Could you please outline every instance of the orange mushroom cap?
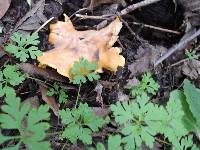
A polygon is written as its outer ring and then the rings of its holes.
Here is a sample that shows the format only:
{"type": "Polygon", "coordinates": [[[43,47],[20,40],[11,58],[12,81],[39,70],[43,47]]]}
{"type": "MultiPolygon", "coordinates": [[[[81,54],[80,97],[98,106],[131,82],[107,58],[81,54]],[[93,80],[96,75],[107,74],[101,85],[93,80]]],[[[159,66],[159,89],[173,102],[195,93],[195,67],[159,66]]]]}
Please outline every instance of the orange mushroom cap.
{"type": "Polygon", "coordinates": [[[114,72],[116,71],[118,66],[125,66],[125,59],[121,54],[120,56],[121,49],[117,47],[112,47],[118,38],[118,34],[122,27],[122,23],[118,18],[114,20],[111,24],[104,28],[98,31],[94,30],[81,31],[77,31],[74,27],[68,16],[65,15],[65,22],[59,21],[55,24],[50,24],[50,29],[49,42],[54,45],[55,48],[43,53],[43,55],[37,58],[42,65],[46,65],[56,69],[58,73],[71,79],[69,71],[72,66],[73,66],[74,62],[79,60],[79,58],[83,57],[89,61],[96,61],[99,67],[97,72],[102,72],[102,68],[104,68],[114,72]]]}

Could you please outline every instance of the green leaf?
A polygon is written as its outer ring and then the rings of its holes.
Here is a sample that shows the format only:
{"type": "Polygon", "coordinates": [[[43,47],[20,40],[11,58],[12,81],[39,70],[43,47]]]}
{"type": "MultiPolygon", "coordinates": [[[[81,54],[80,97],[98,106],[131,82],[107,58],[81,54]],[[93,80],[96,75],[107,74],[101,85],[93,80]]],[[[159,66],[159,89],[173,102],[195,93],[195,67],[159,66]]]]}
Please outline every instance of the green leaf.
{"type": "Polygon", "coordinates": [[[26,35],[26,39],[28,44],[31,45],[36,45],[36,46],[40,43],[39,38],[39,37],[38,33],[35,32],[31,35],[26,35]]]}
{"type": "Polygon", "coordinates": [[[190,60],[198,60],[198,55],[197,55],[195,50],[186,50],[185,55],[186,53],[186,55],[189,59],[190,60]]]}
{"type": "MultiPolygon", "coordinates": [[[[13,129],[18,130],[19,134],[21,135],[16,137],[8,136],[9,137],[4,136],[0,138],[0,142],[2,143],[12,138],[13,139],[18,139],[32,150],[43,148],[47,150],[51,149],[50,146],[49,142],[47,142],[43,141],[46,135],[45,131],[49,129],[49,124],[44,121],[49,120],[50,113],[49,115],[48,110],[50,109],[46,106],[41,105],[38,109],[30,109],[30,105],[27,103],[23,104],[23,106],[20,102],[20,100],[13,91],[10,94],[6,96],[5,100],[6,104],[1,107],[1,111],[4,112],[0,114],[0,124],[1,128],[6,129],[13,129]],[[26,125],[24,124],[24,120],[28,120],[27,121],[26,125]]],[[[11,147],[12,150],[12,148],[17,148],[15,147],[11,147]]]]}
{"type": "Polygon", "coordinates": [[[16,32],[16,33],[13,34],[13,36],[11,36],[11,40],[17,43],[15,45],[11,44],[8,44],[5,48],[6,51],[14,55],[15,57],[20,59],[20,61],[25,62],[26,62],[28,58],[36,59],[38,56],[42,55],[42,52],[38,49],[37,45],[38,45],[40,41],[38,40],[39,38],[38,33],[34,33],[31,35],[22,35],[16,32]]]}
{"type": "Polygon", "coordinates": [[[167,114],[162,114],[164,115],[162,119],[161,117],[160,120],[162,120],[162,124],[160,129],[159,127],[161,133],[163,133],[167,138],[168,136],[169,141],[177,148],[179,147],[179,141],[183,135],[184,137],[188,132],[184,126],[184,125],[182,122],[182,120],[184,116],[184,112],[182,108],[181,101],[179,100],[180,94],[178,91],[174,91],[170,93],[170,97],[166,107],[167,114]]]}
{"type": "Polygon", "coordinates": [[[18,144],[12,147],[8,147],[1,149],[4,150],[19,150],[19,145],[22,143],[18,143],[18,144]]]}
{"type": "Polygon", "coordinates": [[[101,143],[97,143],[96,148],[97,149],[92,148],[94,147],[89,147],[89,149],[88,150],[106,150],[103,144],[101,143]]]}
{"type": "Polygon", "coordinates": [[[80,61],[75,61],[75,62],[73,66],[70,70],[70,73],[73,78],[72,82],[75,84],[79,84],[84,83],[88,80],[87,79],[90,81],[99,80],[100,78],[100,76],[94,71],[98,69],[98,64],[97,66],[96,62],[90,62],[82,57],[78,60],[80,61]]]}
{"type": "Polygon", "coordinates": [[[80,131],[80,127],[76,124],[71,124],[67,126],[62,134],[62,137],[65,138],[70,139],[68,140],[72,143],[77,143],[78,138],[79,140],[80,131]]]}
{"type": "Polygon", "coordinates": [[[21,74],[22,73],[18,71],[18,67],[15,65],[6,65],[3,70],[4,71],[0,71],[0,97],[3,97],[5,95],[9,95],[9,94],[14,92],[14,89],[11,87],[9,86],[14,86],[18,85],[24,81],[25,80],[25,76],[21,74]]]}
{"type": "Polygon", "coordinates": [[[67,125],[76,121],[76,117],[75,119],[73,115],[72,117],[72,111],[71,113],[70,109],[65,109],[67,110],[62,109],[64,110],[60,110],[59,113],[59,114],[61,118],[63,123],[67,125]]]}
{"type": "Polygon", "coordinates": [[[101,143],[97,143],[96,150],[106,150],[103,144],[101,143]]]}
{"type": "Polygon", "coordinates": [[[158,83],[153,79],[151,74],[148,72],[149,73],[145,73],[142,77],[142,79],[139,85],[137,86],[132,86],[130,90],[131,90],[131,95],[134,97],[140,95],[144,94],[142,93],[147,93],[155,95],[159,88],[160,87],[158,83]]]}
{"type": "Polygon", "coordinates": [[[18,71],[18,67],[15,65],[6,65],[3,71],[3,76],[4,74],[5,80],[6,82],[13,86],[19,85],[21,83],[25,80],[25,76],[21,74],[22,73],[18,71]]]}
{"type": "Polygon", "coordinates": [[[96,116],[95,115],[90,107],[89,108],[87,104],[84,104],[80,103],[79,107],[76,109],[74,108],[70,110],[71,109],[61,110],[60,109],[59,114],[61,117],[62,121],[65,125],[66,126],[63,133],[62,132],[62,137],[67,139],[72,143],[74,144],[78,141],[76,140],[80,140],[84,143],[87,144],[91,144],[92,142],[92,133],[95,132],[99,131],[99,127],[100,129],[106,122],[107,124],[107,120],[96,116]]]}
{"type": "Polygon", "coordinates": [[[36,59],[37,57],[42,55],[42,52],[38,50],[38,47],[34,46],[30,46],[32,47],[27,48],[28,53],[29,51],[30,56],[32,59],[36,59]]]}
{"type": "Polygon", "coordinates": [[[194,136],[191,135],[187,136],[181,139],[180,144],[180,150],[189,150],[187,149],[191,148],[191,150],[200,150],[197,146],[197,144],[196,146],[193,142],[193,137],[194,136]]]}
{"type": "Polygon", "coordinates": [[[178,93],[178,97],[177,95],[176,99],[181,101],[182,108],[184,112],[184,117],[183,115],[182,121],[184,125],[184,126],[188,131],[193,132],[191,131],[196,131],[197,129],[196,119],[194,117],[186,100],[186,95],[185,97],[184,92],[177,90],[175,91],[178,93]]]}
{"type": "Polygon", "coordinates": [[[181,100],[182,96],[180,91],[177,90],[170,93],[170,97],[166,107],[160,106],[150,103],[147,94],[143,93],[130,102],[116,103],[115,105],[111,105],[111,109],[115,117],[115,121],[120,124],[122,128],[121,133],[123,134],[122,141],[125,145],[125,150],[131,150],[141,148],[141,143],[144,142],[148,147],[152,148],[155,140],[154,137],[157,134],[164,134],[176,149],[180,149],[180,145],[179,142],[182,136],[184,136],[189,133],[184,126],[182,120],[184,116],[184,112],[181,104],[181,100]]]}
{"type": "Polygon", "coordinates": [[[53,95],[57,96],[60,104],[63,103],[64,103],[68,100],[68,96],[66,92],[62,89],[55,83],[54,83],[53,87],[48,90],[47,92],[47,96],[53,96],[53,95]]]}
{"type": "Polygon", "coordinates": [[[195,118],[198,125],[199,127],[200,125],[200,101],[199,96],[200,98],[200,90],[196,88],[193,84],[191,84],[189,80],[184,80],[184,93],[186,97],[186,100],[189,105],[190,110],[192,113],[194,117],[195,118]]]}
{"type": "Polygon", "coordinates": [[[141,144],[144,140],[145,144],[151,148],[153,147],[154,139],[154,135],[156,135],[157,131],[158,130],[152,127],[151,128],[152,121],[153,123],[156,116],[149,117],[149,113],[155,109],[157,107],[147,101],[150,100],[144,92],[141,96],[137,96],[136,98],[136,102],[133,101],[128,104],[127,102],[123,102],[122,104],[118,103],[116,105],[112,105],[111,108],[115,117],[115,121],[121,125],[123,125],[122,132],[125,137],[124,139],[123,137],[123,143],[125,143],[125,147],[127,147],[127,149],[133,149],[137,147],[141,147],[141,144]]]}
{"type": "Polygon", "coordinates": [[[64,103],[68,100],[68,96],[64,90],[62,89],[60,89],[59,94],[59,98],[58,99],[60,104],[63,103],[64,103]]]}
{"type": "Polygon", "coordinates": [[[121,136],[120,135],[116,135],[112,136],[110,135],[108,139],[108,150],[122,150],[121,144],[122,142],[121,136]]]}
{"type": "Polygon", "coordinates": [[[3,142],[7,141],[8,140],[12,139],[12,137],[8,136],[3,136],[1,132],[0,133],[0,145],[4,143],[3,142]]]}

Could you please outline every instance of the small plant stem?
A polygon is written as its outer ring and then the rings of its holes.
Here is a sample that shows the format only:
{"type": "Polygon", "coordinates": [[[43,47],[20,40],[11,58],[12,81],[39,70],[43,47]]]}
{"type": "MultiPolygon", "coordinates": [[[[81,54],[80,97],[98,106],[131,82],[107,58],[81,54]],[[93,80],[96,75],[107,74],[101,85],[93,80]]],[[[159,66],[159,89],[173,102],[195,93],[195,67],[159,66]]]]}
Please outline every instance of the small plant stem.
{"type": "Polygon", "coordinates": [[[47,136],[58,135],[62,133],[63,133],[63,131],[59,131],[57,132],[47,133],[47,136]]]}
{"type": "Polygon", "coordinates": [[[37,78],[29,76],[26,77],[29,79],[31,79],[45,84],[47,83],[37,78]]]}
{"type": "Polygon", "coordinates": [[[165,141],[155,137],[155,140],[164,144],[171,146],[171,144],[165,141]]]}
{"type": "Polygon", "coordinates": [[[80,92],[81,84],[79,84],[78,92],[76,100],[75,107],[76,109],[77,106],[80,94],[80,92]]]}
{"type": "Polygon", "coordinates": [[[23,137],[21,136],[12,136],[11,138],[10,136],[8,140],[17,139],[21,139],[23,137]]]}
{"type": "Polygon", "coordinates": [[[64,143],[61,150],[65,150],[63,149],[67,146],[66,142],[65,145],[64,143]]]}
{"type": "Polygon", "coordinates": [[[26,77],[29,79],[31,79],[36,81],[47,85],[51,87],[52,87],[52,85],[47,83],[47,82],[41,80],[37,78],[29,76],[26,77]]]}

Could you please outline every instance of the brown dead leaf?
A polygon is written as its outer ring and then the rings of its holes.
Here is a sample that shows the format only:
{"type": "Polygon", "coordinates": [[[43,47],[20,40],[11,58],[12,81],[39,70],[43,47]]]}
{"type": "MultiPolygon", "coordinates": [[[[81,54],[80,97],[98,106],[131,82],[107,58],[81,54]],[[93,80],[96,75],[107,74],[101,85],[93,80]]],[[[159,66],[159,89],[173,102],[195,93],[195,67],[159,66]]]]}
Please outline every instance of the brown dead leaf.
{"type": "Polygon", "coordinates": [[[58,74],[56,74],[58,73],[49,69],[43,69],[31,64],[27,63],[20,63],[19,66],[20,70],[25,73],[31,76],[37,76],[45,78],[47,80],[51,80],[60,82],[64,82],[62,83],[66,82],[66,79],[62,76],[58,74]]]}
{"type": "Polygon", "coordinates": [[[118,83],[114,82],[106,81],[101,80],[100,83],[103,87],[107,89],[112,90],[112,88],[118,83]]]}
{"type": "Polygon", "coordinates": [[[55,48],[47,52],[43,53],[43,56],[38,57],[38,61],[43,65],[47,65],[57,70],[58,73],[71,79],[69,71],[72,66],[73,66],[74,62],[79,60],[79,58],[83,57],[89,61],[96,61],[99,67],[97,71],[101,73],[103,68],[116,72],[118,66],[124,66],[125,62],[125,58],[119,54],[121,51],[121,49],[117,47],[112,47],[115,42],[117,41],[119,32],[122,27],[122,24],[118,18],[115,20],[108,26],[98,31],[94,30],[80,31],[75,30],[73,25],[68,16],[65,15],[65,22],[59,21],[57,23],[50,26],[51,31],[49,37],[49,42],[54,44],[55,48]]]}
{"type": "Polygon", "coordinates": [[[132,64],[128,66],[128,68],[131,72],[131,76],[137,76],[152,69],[155,62],[161,55],[165,53],[167,49],[161,46],[153,46],[149,44],[146,45],[142,47],[139,47],[138,51],[137,49],[137,55],[135,56],[136,60],[132,64]]]}
{"type": "Polygon", "coordinates": [[[127,80],[127,84],[125,86],[126,89],[129,89],[133,86],[137,86],[141,83],[140,82],[135,76],[133,79],[129,79],[127,80]]]}
{"type": "Polygon", "coordinates": [[[117,99],[117,101],[121,102],[125,102],[129,100],[129,96],[125,94],[121,91],[118,91],[117,96],[118,94],[117,99]]]}
{"type": "Polygon", "coordinates": [[[101,84],[102,83],[97,83],[97,84],[94,90],[95,91],[97,92],[96,101],[97,102],[102,105],[101,106],[102,108],[104,104],[103,101],[102,94],[101,96],[103,87],[101,84]]]}
{"type": "Polygon", "coordinates": [[[58,116],[59,106],[57,102],[56,101],[54,96],[47,96],[47,93],[48,89],[44,86],[43,85],[39,85],[39,88],[41,92],[42,96],[42,98],[48,105],[53,111],[56,116],[58,116]]]}
{"type": "Polygon", "coordinates": [[[92,107],[92,109],[96,116],[97,115],[99,117],[104,117],[108,116],[111,111],[109,108],[104,108],[96,107],[92,107]]]}
{"type": "Polygon", "coordinates": [[[47,19],[45,15],[44,16],[44,12],[45,0],[40,0],[34,5],[33,6],[33,7],[24,17],[19,20],[15,26],[15,27],[12,32],[13,33],[17,31],[24,32],[35,30],[39,28],[43,23],[47,21],[47,19]]]}
{"type": "Polygon", "coordinates": [[[29,103],[31,107],[30,108],[30,109],[34,109],[32,108],[37,109],[39,108],[39,100],[38,96],[33,96],[35,97],[30,97],[25,100],[21,103],[21,106],[28,103],[28,105],[29,103]]]}
{"type": "Polygon", "coordinates": [[[0,19],[4,16],[8,9],[10,5],[11,1],[12,0],[1,0],[0,3],[0,19]]]}
{"type": "MultiPolygon", "coordinates": [[[[187,24],[188,27],[190,28],[191,25],[193,27],[200,26],[200,1],[198,0],[176,0],[178,4],[182,6],[184,8],[185,12],[184,11],[185,20],[187,24]]],[[[187,27],[186,29],[188,30],[187,27]]]]}
{"type": "Polygon", "coordinates": [[[192,79],[197,79],[200,75],[200,61],[196,60],[190,60],[192,61],[188,61],[184,62],[183,66],[182,67],[183,74],[184,74],[192,79]]]}

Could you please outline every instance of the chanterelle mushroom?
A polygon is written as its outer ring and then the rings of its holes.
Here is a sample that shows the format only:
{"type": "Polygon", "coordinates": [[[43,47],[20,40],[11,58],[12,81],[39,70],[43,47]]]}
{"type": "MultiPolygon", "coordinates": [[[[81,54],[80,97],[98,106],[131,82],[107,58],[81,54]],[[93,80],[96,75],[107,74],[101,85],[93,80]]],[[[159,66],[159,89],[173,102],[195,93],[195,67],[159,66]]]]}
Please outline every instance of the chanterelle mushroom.
{"type": "Polygon", "coordinates": [[[122,27],[122,23],[118,18],[114,20],[111,24],[104,28],[98,31],[94,30],[81,31],[77,31],[68,17],[65,14],[65,22],[59,21],[55,24],[50,24],[50,29],[49,42],[53,44],[55,48],[49,51],[44,52],[42,56],[38,57],[38,61],[43,65],[47,65],[57,70],[58,73],[71,79],[69,72],[75,61],[78,61],[80,57],[83,57],[89,61],[95,61],[99,65],[98,72],[102,72],[102,68],[104,68],[114,72],[116,71],[118,66],[124,66],[125,62],[125,58],[118,54],[122,51],[117,47],[112,47],[118,38],[118,34],[122,27]]]}

